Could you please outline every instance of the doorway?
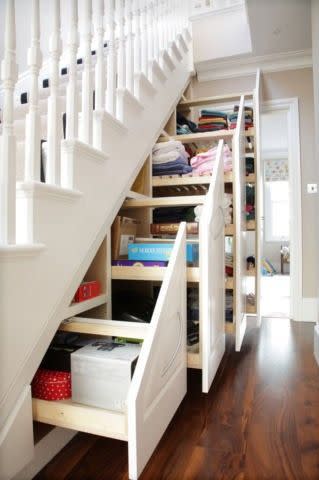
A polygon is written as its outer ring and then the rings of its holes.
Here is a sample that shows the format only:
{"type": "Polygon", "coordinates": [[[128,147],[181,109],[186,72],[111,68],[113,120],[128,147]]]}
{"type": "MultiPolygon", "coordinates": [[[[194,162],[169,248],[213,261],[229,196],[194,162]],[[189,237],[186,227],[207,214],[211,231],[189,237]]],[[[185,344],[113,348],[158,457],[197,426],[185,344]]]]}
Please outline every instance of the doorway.
{"type": "Polygon", "coordinates": [[[261,158],[263,202],[262,209],[262,255],[261,290],[261,316],[266,317],[291,318],[298,321],[301,302],[301,255],[294,253],[301,249],[300,148],[299,144],[298,99],[285,99],[268,102],[264,104],[261,118],[261,158]]]}

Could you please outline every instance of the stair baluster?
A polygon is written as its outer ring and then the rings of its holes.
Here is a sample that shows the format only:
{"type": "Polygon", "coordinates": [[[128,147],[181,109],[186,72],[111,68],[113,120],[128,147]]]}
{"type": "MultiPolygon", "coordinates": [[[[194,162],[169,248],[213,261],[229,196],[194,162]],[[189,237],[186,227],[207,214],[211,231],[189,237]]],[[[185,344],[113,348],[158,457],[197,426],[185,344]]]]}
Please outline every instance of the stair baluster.
{"type": "Polygon", "coordinates": [[[153,1],[149,1],[148,3],[147,1],[147,27],[148,49],[148,58],[149,72],[151,75],[151,67],[154,57],[154,50],[153,39],[154,35],[153,14],[153,1]]]}
{"type": "Polygon", "coordinates": [[[88,144],[92,144],[92,127],[93,105],[93,91],[92,68],[91,41],[92,39],[91,27],[92,17],[92,9],[91,0],[83,0],[83,8],[80,31],[81,47],[80,47],[83,54],[82,90],[81,126],[80,131],[80,140],[88,144]]]}
{"type": "Polygon", "coordinates": [[[154,58],[158,63],[159,61],[159,0],[154,0],[154,17],[153,15],[154,23],[154,58]]]}
{"type": "Polygon", "coordinates": [[[125,40],[124,27],[125,23],[124,14],[124,9],[123,0],[116,0],[116,15],[118,38],[118,69],[117,88],[121,90],[125,88],[125,40]]]}
{"type": "Polygon", "coordinates": [[[133,42],[133,0],[125,0],[126,31],[127,38],[126,43],[126,72],[125,76],[126,82],[126,87],[133,95],[134,91],[134,65],[133,42]]]}
{"type": "Polygon", "coordinates": [[[105,102],[105,74],[104,51],[104,0],[93,0],[93,20],[95,36],[96,48],[96,59],[97,57],[95,68],[95,110],[104,110],[105,102]]]}
{"type": "Polygon", "coordinates": [[[28,51],[28,63],[30,75],[30,81],[31,85],[29,95],[29,111],[26,117],[25,166],[25,181],[40,181],[40,121],[38,97],[38,84],[39,74],[42,58],[40,47],[40,17],[39,0],[32,0],[31,17],[31,45],[28,51]]]}
{"type": "Polygon", "coordinates": [[[77,138],[78,132],[78,110],[77,75],[77,53],[79,44],[78,33],[78,11],[77,0],[70,0],[69,6],[70,18],[70,27],[68,39],[68,71],[69,77],[66,94],[66,116],[67,120],[66,125],[66,139],[69,140],[77,138]]]}
{"type": "Polygon", "coordinates": [[[147,0],[141,0],[141,13],[140,17],[141,25],[141,66],[142,72],[147,78],[149,73],[148,64],[148,46],[147,23],[147,0]]]}
{"type": "MultiPolygon", "coordinates": [[[[134,74],[141,74],[141,26],[140,17],[141,13],[140,8],[140,0],[133,0],[134,4],[133,5],[133,21],[134,43],[134,74]]],[[[136,82],[134,83],[134,93],[136,97],[138,90],[136,82]]]]}
{"type": "Polygon", "coordinates": [[[106,108],[107,112],[114,116],[116,111],[116,62],[115,39],[115,32],[114,9],[114,0],[107,0],[106,20],[107,24],[107,79],[106,102],[106,108]]]}
{"type": "Polygon", "coordinates": [[[48,99],[47,137],[47,153],[46,176],[46,182],[52,184],[59,185],[60,181],[60,143],[62,136],[62,127],[61,112],[58,95],[59,83],[59,61],[62,50],[62,45],[60,31],[60,0],[53,0],[52,29],[49,42],[50,64],[49,83],[50,91],[50,95],[48,99]]]}
{"type": "Polygon", "coordinates": [[[16,221],[16,139],[14,133],[14,90],[17,79],[16,50],[15,11],[15,4],[14,0],[7,0],[6,4],[5,25],[4,58],[1,64],[1,75],[3,91],[3,108],[0,168],[0,245],[14,244],[16,239],[15,223],[16,221]]]}

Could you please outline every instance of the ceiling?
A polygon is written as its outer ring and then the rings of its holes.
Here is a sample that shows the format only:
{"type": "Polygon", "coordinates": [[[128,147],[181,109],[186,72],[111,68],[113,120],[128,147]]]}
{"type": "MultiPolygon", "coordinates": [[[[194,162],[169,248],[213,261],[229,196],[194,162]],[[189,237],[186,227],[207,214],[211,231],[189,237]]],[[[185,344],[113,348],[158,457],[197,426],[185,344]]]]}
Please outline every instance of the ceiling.
{"type": "Polygon", "coordinates": [[[311,48],[311,0],[248,0],[246,1],[252,44],[252,55],[263,55],[293,51],[307,50],[311,48]]]}

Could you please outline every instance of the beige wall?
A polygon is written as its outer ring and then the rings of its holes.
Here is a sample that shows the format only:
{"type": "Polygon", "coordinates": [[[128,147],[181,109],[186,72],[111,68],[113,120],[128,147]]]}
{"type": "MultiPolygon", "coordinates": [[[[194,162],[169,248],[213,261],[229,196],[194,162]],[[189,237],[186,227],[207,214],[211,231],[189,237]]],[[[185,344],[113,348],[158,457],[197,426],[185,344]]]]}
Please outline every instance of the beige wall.
{"type": "MultiPolygon", "coordinates": [[[[274,99],[298,97],[299,101],[300,142],[301,146],[302,216],[303,235],[302,248],[300,245],[300,252],[303,256],[303,297],[317,297],[318,281],[317,266],[319,262],[318,246],[319,242],[317,220],[318,214],[317,195],[307,195],[306,190],[306,183],[319,183],[319,170],[315,152],[314,108],[312,68],[298,70],[263,74],[262,84],[263,88],[263,97],[265,101],[274,99]]],[[[245,91],[253,88],[255,80],[254,75],[244,78],[220,80],[200,83],[194,81],[193,92],[194,97],[245,91]]]]}

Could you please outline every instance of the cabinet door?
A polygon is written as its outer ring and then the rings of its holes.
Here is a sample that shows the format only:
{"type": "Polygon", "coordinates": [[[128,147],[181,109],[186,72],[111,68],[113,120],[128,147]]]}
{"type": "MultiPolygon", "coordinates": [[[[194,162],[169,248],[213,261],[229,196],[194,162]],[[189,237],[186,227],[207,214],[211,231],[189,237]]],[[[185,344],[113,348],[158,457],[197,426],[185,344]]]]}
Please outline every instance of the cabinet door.
{"type": "Polygon", "coordinates": [[[263,254],[262,250],[264,231],[263,196],[263,173],[261,167],[261,128],[260,124],[261,116],[260,107],[262,99],[261,73],[258,69],[256,79],[256,85],[254,93],[254,115],[255,137],[254,147],[255,159],[254,163],[256,179],[255,190],[256,188],[255,197],[256,221],[256,286],[255,297],[257,321],[259,327],[261,323],[261,264],[263,254]]]}
{"type": "Polygon", "coordinates": [[[186,317],[186,223],[181,223],[152,317],[148,334],[143,343],[128,396],[128,433],[129,455],[129,479],[135,480],[139,477],[186,393],[187,387],[186,317]]]}
{"type": "Polygon", "coordinates": [[[246,191],[245,168],[245,148],[246,144],[245,131],[244,104],[244,97],[242,95],[240,103],[238,114],[236,133],[233,138],[233,161],[234,183],[233,183],[235,231],[235,252],[234,261],[235,267],[234,304],[235,333],[236,339],[235,345],[236,351],[240,351],[247,325],[246,310],[246,273],[247,267],[246,260],[247,256],[246,251],[246,246],[247,242],[246,235],[246,191]]]}
{"type": "Polygon", "coordinates": [[[225,306],[225,268],[224,214],[223,210],[224,188],[223,144],[222,139],[218,146],[216,164],[201,216],[199,237],[200,243],[200,293],[200,335],[202,374],[202,390],[207,393],[211,385],[225,350],[225,328],[224,324],[225,306]]]}

